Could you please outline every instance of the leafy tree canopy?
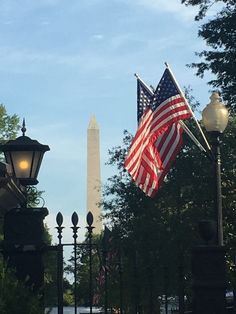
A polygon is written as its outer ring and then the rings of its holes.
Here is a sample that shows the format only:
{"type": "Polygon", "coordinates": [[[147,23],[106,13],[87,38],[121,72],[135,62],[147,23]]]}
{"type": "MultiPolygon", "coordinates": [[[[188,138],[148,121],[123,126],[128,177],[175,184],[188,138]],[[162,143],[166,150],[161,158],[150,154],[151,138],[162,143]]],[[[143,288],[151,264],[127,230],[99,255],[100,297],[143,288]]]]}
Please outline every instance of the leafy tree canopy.
{"type": "MultiPolygon", "coordinates": [[[[184,135],[185,146],[178,156],[163,185],[160,189],[155,199],[148,198],[133,183],[123,167],[124,159],[132,137],[129,133],[125,131],[124,143],[110,151],[110,164],[116,165],[119,170],[117,174],[109,179],[108,184],[104,192],[104,207],[107,216],[110,220],[113,231],[117,236],[125,253],[125,269],[129,273],[125,273],[127,289],[132,290],[132,268],[132,264],[135,254],[138,254],[139,274],[135,277],[140,279],[140,298],[144,305],[147,301],[150,284],[147,274],[152,270],[152,277],[155,283],[154,287],[156,295],[163,295],[165,283],[163,276],[165,267],[168,267],[169,281],[168,293],[176,295],[178,282],[178,266],[184,265],[186,280],[190,275],[190,252],[192,245],[202,243],[198,231],[198,222],[204,218],[215,220],[213,164],[192,142],[189,138],[184,135]]],[[[236,127],[236,117],[232,116],[223,137],[222,148],[222,181],[223,203],[224,229],[225,243],[231,248],[236,249],[236,232],[234,222],[236,218],[235,205],[236,199],[235,195],[236,187],[235,177],[236,149],[234,138],[236,127]]],[[[190,128],[194,130],[194,124],[190,128]]],[[[128,290],[125,295],[129,296],[128,290]]]]}
{"type": "Polygon", "coordinates": [[[199,11],[195,18],[197,20],[203,19],[205,16],[207,12],[210,8],[218,3],[226,6],[227,8],[232,6],[235,5],[235,1],[233,0],[181,0],[182,3],[186,5],[197,6],[199,7],[199,11]]]}
{"type": "Polygon", "coordinates": [[[10,269],[8,265],[3,261],[0,256],[0,314],[26,314],[24,313],[32,314],[37,314],[42,313],[42,304],[39,295],[35,294],[32,290],[25,287],[24,283],[18,280],[15,276],[14,271],[10,269]]]}
{"type": "Polygon", "coordinates": [[[20,128],[19,122],[19,118],[16,114],[12,115],[9,115],[6,110],[5,106],[2,104],[0,104],[0,141],[1,143],[7,140],[14,139],[15,139],[20,128]]]}
{"type": "Polygon", "coordinates": [[[188,6],[199,6],[199,11],[195,19],[198,20],[202,19],[206,14],[207,10],[212,6],[217,3],[221,4],[219,11],[214,17],[213,19],[209,20],[199,28],[199,37],[203,38],[209,48],[199,53],[195,53],[204,61],[197,63],[192,63],[191,66],[197,69],[197,75],[202,77],[206,71],[210,71],[217,77],[208,83],[215,88],[220,90],[224,99],[233,111],[235,112],[236,108],[236,48],[236,4],[235,0],[182,0],[182,3],[188,6]]]}

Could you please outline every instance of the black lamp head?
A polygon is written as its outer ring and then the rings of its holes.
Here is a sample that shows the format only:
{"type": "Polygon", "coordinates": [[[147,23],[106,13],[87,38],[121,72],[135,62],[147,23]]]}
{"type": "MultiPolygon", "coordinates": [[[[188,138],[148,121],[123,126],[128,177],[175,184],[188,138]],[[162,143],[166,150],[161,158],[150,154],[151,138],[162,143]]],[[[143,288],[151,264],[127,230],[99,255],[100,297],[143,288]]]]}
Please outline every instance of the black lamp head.
{"type": "Polygon", "coordinates": [[[22,135],[14,140],[10,140],[4,144],[0,146],[0,150],[4,153],[6,161],[11,167],[13,177],[17,178],[21,184],[25,186],[30,185],[36,185],[38,182],[37,178],[41,163],[45,152],[50,150],[49,146],[41,144],[37,140],[33,140],[25,135],[26,130],[25,125],[25,121],[23,121],[22,131],[22,135]]]}

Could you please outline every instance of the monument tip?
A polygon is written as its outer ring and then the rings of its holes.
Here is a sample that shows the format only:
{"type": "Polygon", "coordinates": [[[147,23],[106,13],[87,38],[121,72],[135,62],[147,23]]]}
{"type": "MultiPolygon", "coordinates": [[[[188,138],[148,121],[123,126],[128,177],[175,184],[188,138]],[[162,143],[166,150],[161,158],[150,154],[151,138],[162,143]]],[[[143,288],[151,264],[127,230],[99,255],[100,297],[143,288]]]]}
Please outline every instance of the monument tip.
{"type": "Polygon", "coordinates": [[[98,123],[97,123],[95,115],[92,115],[92,116],[89,123],[88,128],[89,129],[99,129],[98,123]]]}

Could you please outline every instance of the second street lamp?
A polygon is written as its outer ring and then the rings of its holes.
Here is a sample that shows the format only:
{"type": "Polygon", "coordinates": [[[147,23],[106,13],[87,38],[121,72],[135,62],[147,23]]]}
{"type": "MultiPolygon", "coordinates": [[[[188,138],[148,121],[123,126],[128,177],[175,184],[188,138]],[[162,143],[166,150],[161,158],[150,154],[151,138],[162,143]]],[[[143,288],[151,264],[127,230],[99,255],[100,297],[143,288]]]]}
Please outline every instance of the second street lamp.
{"type": "Polygon", "coordinates": [[[226,302],[225,298],[226,280],[226,264],[225,260],[226,250],[223,241],[222,204],[221,181],[221,167],[220,144],[220,136],[224,131],[228,122],[228,111],[222,102],[218,93],[214,92],[211,97],[211,101],[203,111],[203,123],[206,129],[209,133],[211,139],[210,143],[212,148],[210,156],[211,161],[214,168],[214,176],[215,206],[215,218],[216,224],[213,224],[203,220],[199,226],[202,238],[207,242],[205,245],[198,245],[193,247],[192,254],[192,276],[193,298],[193,313],[198,314],[210,314],[208,313],[222,314],[226,313],[226,302]],[[210,244],[215,234],[214,225],[217,226],[217,239],[215,236],[215,244],[210,244]]]}
{"type": "Polygon", "coordinates": [[[217,92],[213,92],[211,97],[211,101],[203,111],[202,114],[203,123],[207,131],[211,136],[211,143],[213,151],[214,172],[215,178],[215,207],[216,211],[217,233],[217,243],[219,246],[223,246],[223,232],[222,209],[222,202],[221,179],[221,165],[220,142],[220,136],[224,131],[228,123],[228,118],[229,114],[227,109],[221,101],[219,94],[217,92]]]}

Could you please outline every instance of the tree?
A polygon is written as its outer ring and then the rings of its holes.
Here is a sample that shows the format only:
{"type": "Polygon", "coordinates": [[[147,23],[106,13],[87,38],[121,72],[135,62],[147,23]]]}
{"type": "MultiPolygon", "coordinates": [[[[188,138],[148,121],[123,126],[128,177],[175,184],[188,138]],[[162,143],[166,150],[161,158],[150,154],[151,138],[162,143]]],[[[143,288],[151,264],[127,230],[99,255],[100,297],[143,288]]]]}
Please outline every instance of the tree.
{"type": "MultiPolygon", "coordinates": [[[[20,127],[19,122],[19,118],[16,114],[12,115],[8,115],[7,111],[4,105],[2,104],[0,104],[0,144],[2,144],[6,142],[7,140],[16,138],[17,133],[20,127]]],[[[2,222],[1,220],[0,227],[0,237],[1,239],[2,231],[2,222]]],[[[0,162],[4,160],[3,156],[0,155],[0,162]]],[[[3,215],[3,212],[2,214],[0,209],[0,214],[3,215]]]]}
{"type": "Polygon", "coordinates": [[[224,99],[233,111],[235,112],[236,108],[236,46],[236,2],[233,0],[181,0],[186,6],[199,6],[199,12],[195,19],[200,20],[204,18],[209,8],[217,3],[221,4],[220,8],[221,8],[216,16],[201,26],[199,30],[199,36],[205,40],[210,49],[208,50],[204,50],[199,53],[195,53],[204,61],[197,63],[192,63],[191,66],[197,69],[197,75],[202,77],[206,71],[211,71],[217,77],[208,83],[215,88],[220,89],[221,92],[224,99]]]}
{"type": "Polygon", "coordinates": [[[2,104],[0,104],[0,142],[3,143],[3,142],[11,139],[15,139],[20,128],[19,122],[19,118],[16,114],[10,115],[8,115],[5,106],[2,104]]]}
{"type": "MultiPolygon", "coordinates": [[[[39,313],[38,304],[39,306],[40,301],[38,297],[33,295],[33,291],[24,287],[24,283],[19,281],[15,276],[13,269],[9,269],[9,265],[6,266],[0,255],[0,280],[1,286],[4,285],[4,289],[0,289],[2,293],[0,295],[0,312],[3,313],[39,313]],[[12,295],[14,295],[15,302],[12,302],[12,295]],[[24,302],[21,301],[21,298],[26,300],[24,302]]],[[[20,121],[19,117],[15,114],[11,115],[8,114],[6,108],[3,104],[0,104],[0,143],[2,144],[9,140],[14,140],[17,136],[17,134],[20,128],[20,121]]],[[[30,207],[36,206],[39,202],[43,192],[36,189],[32,187],[28,187],[27,194],[27,205],[30,207]]],[[[54,263],[48,263],[51,261],[45,257],[46,263],[46,278],[56,276],[55,260],[54,258],[54,263]]],[[[44,234],[44,238],[45,244],[51,244],[51,237],[46,226],[45,227],[44,234]]],[[[2,240],[3,236],[2,225],[4,220],[1,218],[0,229],[0,239],[2,240]]],[[[5,214],[0,211],[1,217],[5,214]]],[[[3,158],[1,155],[0,162],[3,158]]]]}
{"type": "MultiPolygon", "coordinates": [[[[77,294],[76,296],[77,300],[77,304],[85,306],[90,306],[90,281],[89,283],[90,278],[90,274],[89,263],[90,265],[89,256],[89,244],[88,233],[86,239],[81,244],[77,246],[77,257],[76,261],[77,279],[77,294]]],[[[101,266],[101,262],[100,243],[101,239],[100,235],[93,235],[92,240],[92,283],[93,295],[95,295],[97,290],[97,281],[99,273],[101,266]]],[[[68,274],[73,275],[74,273],[75,260],[73,255],[70,259],[68,264],[66,265],[65,270],[68,274]]],[[[73,290],[74,288],[74,282],[73,284],[73,290]]]]}
{"type": "MultiPolygon", "coordinates": [[[[178,156],[163,185],[160,189],[155,199],[148,198],[133,184],[123,168],[124,157],[132,137],[126,131],[123,146],[117,147],[110,151],[110,164],[118,166],[118,174],[110,178],[104,192],[104,208],[106,212],[106,217],[110,219],[112,228],[119,239],[124,252],[124,271],[126,307],[134,304],[134,285],[139,293],[140,305],[146,314],[150,305],[150,295],[154,295],[154,299],[158,308],[157,297],[165,294],[167,289],[169,295],[178,295],[178,269],[184,265],[186,279],[190,277],[190,251],[192,246],[201,241],[198,231],[198,222],[202,219],[215,219],[214,206],[214,197],[213,166],[211,161],[184,135],[185,146],[178,156]],[[153,278],[152,287],[150,287],[150,281],[146,278],[153,278]],[[163,275],[167,273],[168,277],[163,275]]],[[[236,127],[236,119],[234,115],[229,121],[229,125],[225,132],[222,147],[222,155],[223,173],[222,178],[224,218],[225,243],[235,251],[236,245],[236,233],[234,221],[236,217],[235,208],[236,197],[235,192],[236,187],[235,176],[236,146],[233,135],[236,127]]],[[[191,129],[195,128],[190,121],[191,129]]],[[[188,280],[186,284],[190,285],[188,280]]]]}
{"type": "Polygon", "coordinates": [[[42,304],[40,298],[30,289],[25,287],[24,283],[20,281],[16,278],[13,270],[8,267],[6,263],[0,258],[0,314],[7,314],[9,313],[14,314],[37,314],[42,313],[42,304]]]}

